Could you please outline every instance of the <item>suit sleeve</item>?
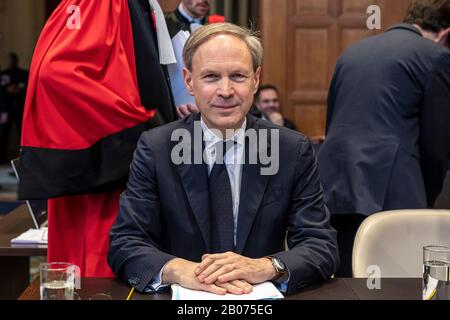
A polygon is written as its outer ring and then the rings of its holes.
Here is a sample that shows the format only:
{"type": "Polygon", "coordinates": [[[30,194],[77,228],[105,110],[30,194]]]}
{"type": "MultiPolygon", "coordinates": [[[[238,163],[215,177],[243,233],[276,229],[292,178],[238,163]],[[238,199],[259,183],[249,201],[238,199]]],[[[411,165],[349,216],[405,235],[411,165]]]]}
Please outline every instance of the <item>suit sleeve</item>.
{"type": "Polygon", "coordinates": [[[439,60],[426,85],[421,112],[421,126],[419,144],[422,171],[426,190],[428,206],[432,207],[441,190],[448,166],[450,151],[450,53],[445,53],[439,60]]]}
{"type": "Polygon", "coordinates": [[[323,201],[322,188],[320,184],[316,158],[311,145],[308,141],[301,140],[298,151],[295,180],[295,185],[292,195],[292,206],[289,214],[287,239],[289,250],[273,255],[285,263],[290,273],[290,278],[287,293],[293,293],[310,284],[328,279],[333,275],[339,263],[339,259],[336,238],[336,232],[329,223],[330,214],[323,201]]]}
{"type": "Polygon", "coordinates": [[[148,132],[144,132],[141,137],[134,155],[126,191],[120,197],[120,210],[117,218],[110,232],[110,248],[108,258],[108,262],[115,274],[122,278],[138,290],[143,291],[153,278],[163,267],[167,262],[175,257],[160,251],[160,245],[162,241],[161,226],[161,213],[155,173],[154,157],[148,132]]]}

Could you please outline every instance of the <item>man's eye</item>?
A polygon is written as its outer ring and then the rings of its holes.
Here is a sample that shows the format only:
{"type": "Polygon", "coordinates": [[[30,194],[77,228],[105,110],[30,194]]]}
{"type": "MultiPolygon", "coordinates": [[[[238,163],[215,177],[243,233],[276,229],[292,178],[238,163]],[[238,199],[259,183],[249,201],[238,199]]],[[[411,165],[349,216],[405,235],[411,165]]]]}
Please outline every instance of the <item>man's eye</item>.
{"type": "Polygon", "coordinates": [[[218,77],[218,76],[214,74],[208,74],[204,76],[203,75],[203,79],[204,79],[208,81],[213,81],[219,78],[218,77]]]}
{"type": "Polygon", "coordinates": [[[231,79],[234,81],[241,82],[246,80],[247,78],[248,77],[242,74],[235,74],[231,76],[231,79]]]}

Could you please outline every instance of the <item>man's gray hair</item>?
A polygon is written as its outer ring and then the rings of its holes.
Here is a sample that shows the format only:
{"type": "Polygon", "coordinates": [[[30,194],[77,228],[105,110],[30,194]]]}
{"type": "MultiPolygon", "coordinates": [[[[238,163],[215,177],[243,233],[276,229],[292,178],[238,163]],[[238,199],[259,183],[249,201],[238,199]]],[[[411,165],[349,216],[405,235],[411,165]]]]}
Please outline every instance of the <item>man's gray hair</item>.
{"type": "Polygon", "coordinates": [[[231,23],[216,23],[203,26],[195,31],[188,40],[183,51],[183,58],[186,68],[190,71],[192,71],[192,63],[193,57],[197,49],[203,44],[212,38],[219,35],[231,35],[245,42],[252,56],[253,66],[255,72],[259,66],[260,67],[262,62],[263,50],[261,42],[258,36],[259,33],[246,28],[235,25],[231,23]]]}

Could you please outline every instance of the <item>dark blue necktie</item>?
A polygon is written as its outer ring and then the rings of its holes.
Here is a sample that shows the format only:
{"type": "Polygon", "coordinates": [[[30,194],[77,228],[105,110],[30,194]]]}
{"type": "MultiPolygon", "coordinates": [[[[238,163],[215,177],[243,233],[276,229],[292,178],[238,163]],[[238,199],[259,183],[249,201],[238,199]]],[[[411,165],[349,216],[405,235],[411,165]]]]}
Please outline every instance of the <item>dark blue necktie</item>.
{"type": "MultiPolygon", "coordinates": [[[[211,245],[212,253],[221,253],[234,250],[234,228],[233,207],[231,187],[229,176],[224,161],[216,161],[211,172],[209,178],[209,179],[211,214],[211,245]]],[[[227,149],[226,142],[223,145],[223,155],[225,155],[227,149]]],[[[216,151],[216,159],[218,154],[216,151]]]]}

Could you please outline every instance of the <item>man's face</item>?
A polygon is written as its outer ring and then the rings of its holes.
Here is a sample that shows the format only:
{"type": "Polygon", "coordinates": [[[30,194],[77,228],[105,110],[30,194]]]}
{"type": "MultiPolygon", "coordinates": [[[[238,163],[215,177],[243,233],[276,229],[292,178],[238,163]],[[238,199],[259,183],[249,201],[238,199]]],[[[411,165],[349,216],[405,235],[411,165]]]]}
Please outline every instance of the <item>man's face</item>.
{"type": "Polygon", "coordinates": [[[206,16],[209,10],[209,0],[184,0],[182,1],[184,6],[191,15],[195,18],[202,18],[206,16]]]}
{"type": "Polygon", "coordinates": [[[256,103],[258,108],[261,112],[265,114],[269,114],[275,112],[279,112],[280,107],[278,95],[276,91],[272,89],[265,89],[260,92],[258,101],[256,103]]]}
{"type": "Polygon", "coordinates": [[[193,57],[191,71],[184,69],[184,78],[189,93],[195,97],[197,105],[207,126],[218,129],[223,132],[227,129],[236,129],[241,127],[246,115],[252,106],[254,95],[258,87],[259,82],[260,68],[254,73],[251,54],[245,42],[233,36],[227,35],[218,35],[209,40],[198,48],[193,57]]]}

